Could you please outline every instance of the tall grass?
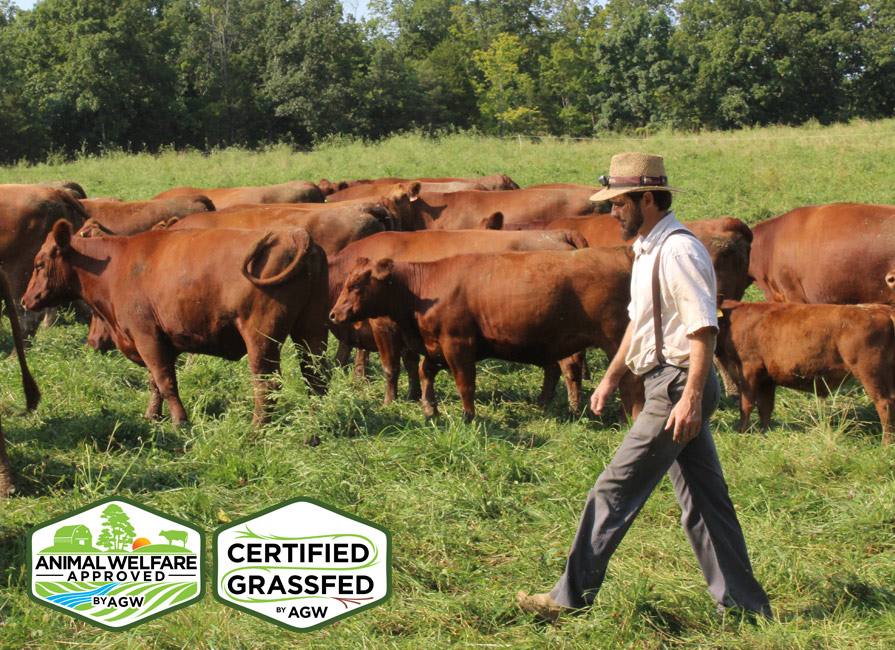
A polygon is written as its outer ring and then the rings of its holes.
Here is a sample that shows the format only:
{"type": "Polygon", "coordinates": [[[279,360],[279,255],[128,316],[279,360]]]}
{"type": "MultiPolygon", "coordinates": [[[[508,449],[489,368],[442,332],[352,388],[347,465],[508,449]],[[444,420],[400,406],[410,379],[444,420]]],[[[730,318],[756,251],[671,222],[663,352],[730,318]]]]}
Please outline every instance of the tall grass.
{"type": "MultiPolygon", "coordinates": [[[[875,410],[861,389],[847,386],[829,400],[779,389],[773,428],[765,434],[736,434],[737,410],[725,401],[715,418],[716,440],[758,577],[770,594],[776,619],[757,623],[732,615],[719,619],[679,522],[679,510],[669,483],[663,480],[616,554],[596,608],[555,628],[536,623],[516,609],[511,598],[518,589],[545,591],[560,575],[586,493],[625,433],[615,417],[568,416],[561,396],[544,412],[532,405],[541,380],[538,369],[493,361],[478,364],[478,420],[466,426],[453,380],[443,372],[436,383],[444,414],[438,422],[425,422],[418,404],[380,405],[385,386],[378,368],[369,382],[355,382],[347,371],[335,372],[328,396],[316,397],[305,390],[292,349],[284,348],[283,382],[273,421],[259,431],[251,427],[251,382],[247,364],[197,356],[179,363],[180,389],[193,424],[178,429],[140,419],[148,398],[145,372],[116,353],[101,356],[83,347],[87,328],[69,319],[35,337],[28,357],[45,398],[35,414],[26,414],[14,359],[0,362],[0,410],[21,492],[0,505],[0,648],[414,648],[895,648],[895,447],[882,448],[875,410]],[[30,602],[26,595],[25,534],[35,524],[115,493],[198,523],[210,534],[217,526],[294,496],[310,496],[388,527],[394,540],[393,597],[382,606],[304,636],[291,633],[207,599],[124,633],[105,632],[30,602]]],[[[294,153],[281,146],[261,152],[164,153],[158,156],[113,154],[61,164],[1,169],[0,182],[33,182],[70,177],[92,194],[142,200],[174,185],[214,186],[263,184],[295,179],[507,173],[522,185],[552,181],[593,183],[615,151],[640,150],[665,154],[672,184],[690,190],[675,201],[682,218],[735,215],[751,223],[802,204],[844,200],[895,204],[891,183],[895,121],[822,128],[778,129],[687,137],[662,133],[646,139],[577,142],[496,140],[457,134],[436,142],[408,135],[374,144],[336,142],[311,153],[294,153]]],[[[590,358],[598,378],[606,359],[595,353],[590,358]]],[[[0,350],[11,351],[8,330],[0,335],[0,350]]]]}

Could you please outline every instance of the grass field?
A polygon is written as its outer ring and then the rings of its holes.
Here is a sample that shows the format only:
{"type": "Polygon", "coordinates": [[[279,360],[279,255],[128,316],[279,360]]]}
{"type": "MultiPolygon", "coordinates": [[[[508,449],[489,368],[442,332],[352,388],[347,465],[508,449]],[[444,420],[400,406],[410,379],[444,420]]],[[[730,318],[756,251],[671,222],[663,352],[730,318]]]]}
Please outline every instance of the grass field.
{"type": "MultiPolygon", "coordinates": [[[[291,348],[284,352],[283,384],[272,423],[259,430],[251,428],[251,384],[248,364],[196,356],[179,362],[180,388],[193,425],[174,429],[167,421],[155,426],[140,419],[148,399],[145,371],[115,353],[103,357],[84,347],[86,328],[66,316],[60,325],[37,333],[28,360],[45,397],[35,413],[26,415],[15,359],[0,362],[0,407],[12,462],[22,490],[0,506],[0,648],[228,649],[331,648],[594,648],[891,649],[895,641],[895,445],[883,449],[875,409],[858,386],[850,384],[828,400],[779,389],[773,428],[766,434],[736,434],[737,409],[726,401],[715,416],[715,437],[757,575],[771,597],[775,620],[752,622],[735,615],[719,618],[679,522],[679,510],[668,480],[661,482],[615,556],[596,608],[557,627],[538,624],[517,610],[512,600],[516,590],[544,591],[559,577],[587,491],[625,433],[613,417],[567,416],[564,396],[544,412],[532,405],[542,378],[538,369],[493,361],[478,364],[477,421],[466,426],[452,379],[444,372],[437,381],[443,417],[426,423],[419,406],[402,400],[382,408],[384,385],[379,368],[369,382],[356,382],[347,371],[335,373],[328,396],[319,399],[306,392],[291,348]],[[25,536],[31,526],[115,493],[203,526],[209,538],[217,526],[297,496],[312,497],[389,528],[394,541],[393,595],[384,605],[306,635],[294,634],[220,604],[209,595],[199,603],[123,633],[105,632],[33,603],[26,597],[25,536]]],[[[72,162],[0,169],[0,183],[70,179],[82,183],[89,195],[144,199],[175,185],[214,186],[263,184],[302,179],[507,173],[522,185],[562,181],[593,184],[615,152],[637,150],[664,154],[672,185],[689,190],[674,201],[681,219],[736,216],[751,224],[803,204],[848,201],[895,204],[895,121],[825,127],[779,128],[733,133],[574,142],[483,139],[457,135],[436,142],[406,135],[375,144],[333,143],[309,154],[278,147],[262,152],[165,153],[159,156],[114,154],[72,162]]],[[[0,350],[12,350],[7,326],[0,335],[0,350]]],[[[593,368],[604,368],[605,358],[592,354],[593,368]]]]}

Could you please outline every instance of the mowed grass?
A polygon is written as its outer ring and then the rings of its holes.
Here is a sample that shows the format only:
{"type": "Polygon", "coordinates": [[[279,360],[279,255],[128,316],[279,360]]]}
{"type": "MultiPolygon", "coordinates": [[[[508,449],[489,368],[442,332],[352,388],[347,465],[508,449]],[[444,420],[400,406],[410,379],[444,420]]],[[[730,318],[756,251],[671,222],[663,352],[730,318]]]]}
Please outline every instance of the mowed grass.
{"type": "MultiPolygon", "coordinates": [[[[859,386],[850,383],[828,400],[780,389],[772,429],[766,434],[736,434],[737,408],[726,400],[715,416],[715,437],[758,578],[771,596],[775,620],[754,622],[733,614],[719,619],[679,521],[680,512],[667,479],[656,490],[613,559],[597,607],[554,628],[537,623],[517,610],[512,600],[516,590],[546,591],[560,575],[587,491],[625,434],[616,417],[568,416],[562,386],[546,412],[533,406],[541,381],[539,369],[494,361],[478,364],[477,422],[464,425],[457,392],[448,373],[439,375],[442,418],[426,423],[417,404],[402,400],[381,407],[384,384],[377,363],[368,383],[337,370],[327,397],[311,396],[300,379],[296,354],[287,344],[278,405],[272,423],[258,430],[251,427],[251,381],[247,363],[184,355],[179,363],[180,390],[193,424],[179,428],[141,420],[148,399],[145,371],[115,353],[102,356],[85,347],[86,328],[66,314],[58,326],[38,332],[27,355],[45,398],[35,413],[26,415],[15,358],[0,362],[0,410],[20,493],[0,505],[0,648],[448,648],[892,648],[895,640],[895,446],[882,448],[876,411],[859,386]],[[208,594],[202,602],[123,633],[103,631],[31,602],[26,595],[25,536],[33,525],[115,493],[202,525],[210,537],[217,526],[297,496],[312,497],[389,528],[394,541],[393,595],[384,605],[306,635],[292,633],[220,604],[208,594]]],[[[738,216],[751,224],[799,205],[837,201],[895,203],[892,175],[895,121],[820,128],[783,128],[688,137],[660,133],[648,139],[583,142],[497,140],[455,135],[436,142],[407,135],[376,144],[333,143],[311,153],[294,153],[282,146],[258,153],[233,150],[156,156],[115,154],[63,164],[1,169],[0,182],[31,182],[68,178],[80,182],[90,194],[142,200],[175,185],[212,186],[263,184],[299,179],[507,173],[522,185],[561,181],[593,183],[614,152],[636,150],[665,154],[671,183],[689,191],[674,200],[681,219],[738,216]]],[[[595,381],[606,364],[601,353],[590,354],[595,381]]],[[[13,347],[5,325],[0,340],[4,357],[13,347]]]]}

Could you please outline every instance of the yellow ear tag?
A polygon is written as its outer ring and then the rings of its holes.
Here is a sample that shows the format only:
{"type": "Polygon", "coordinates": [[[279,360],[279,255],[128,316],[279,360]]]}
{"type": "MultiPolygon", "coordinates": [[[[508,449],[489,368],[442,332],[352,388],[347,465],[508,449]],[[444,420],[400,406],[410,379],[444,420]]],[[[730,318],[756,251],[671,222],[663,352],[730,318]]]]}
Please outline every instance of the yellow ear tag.
{"type": "Polygon", "coordinates": [[[723,313],[721,309],[719,308],[717,312],[717,317],[719,318],[723,318],[723,313]]]}

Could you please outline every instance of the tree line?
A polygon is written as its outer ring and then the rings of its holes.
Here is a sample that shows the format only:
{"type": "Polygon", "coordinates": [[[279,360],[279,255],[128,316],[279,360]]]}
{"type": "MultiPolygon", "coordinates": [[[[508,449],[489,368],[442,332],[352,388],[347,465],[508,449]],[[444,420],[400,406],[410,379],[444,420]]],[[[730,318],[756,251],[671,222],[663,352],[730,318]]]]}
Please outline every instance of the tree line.
{"type": "Polygon", "coordinates": [[[487,134],[545,134],[588,137],[605,133],[671,128],[689,131],[892,117],[895,104],[895,0],[611,0],[602,3],[577,0],[371,0],[369,17],[359,20],[344,15],[341,2],[327,0],[42,0],[31,10],[20,10],[12,0],[0,2],[0,163],[114,149],[155,151],[163,147],[206,149],[288,142],[302,148],[339,135],[372,139],[411,129],[432,133],[471,128],[487,134]]]}

